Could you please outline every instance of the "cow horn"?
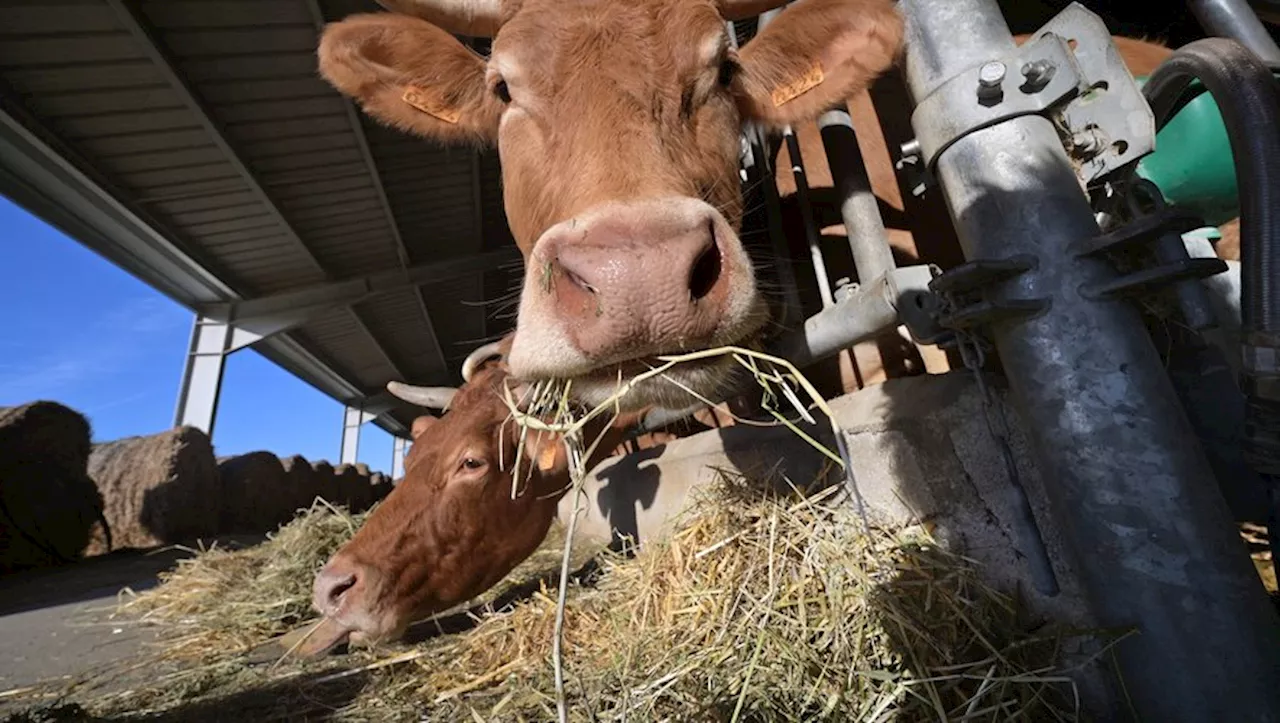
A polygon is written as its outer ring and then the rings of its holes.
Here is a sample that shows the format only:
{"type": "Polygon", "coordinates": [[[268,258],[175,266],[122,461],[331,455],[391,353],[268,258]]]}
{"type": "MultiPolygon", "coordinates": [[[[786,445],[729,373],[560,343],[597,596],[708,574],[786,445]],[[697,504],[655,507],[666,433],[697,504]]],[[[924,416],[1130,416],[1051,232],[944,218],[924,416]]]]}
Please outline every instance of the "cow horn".
{"type": "Polygon", "coordinates": [[[421,18],[449,32],[471,37],[494,38],[502,23],[502,0],[377,0],[380,5],[392,12],[421,18]]]}
{"type": "Polygon", "coordinates": [[[423,387],[413,386],[394,381],[389,381],[386,388],[390,394],[404,401],[423,407],[442,410],[448,407],[458,390],[450,387],[423,387]]]}
{"type": "Polygon", "coordinates": [[[478,348],[469,355],[465,360],[462,367],[462,375],[465,382],[470,382],[472,377],[481,365],[489,359],[495,356],[501,356],[500,346],[502,341],[496,341],[484,345],[478,348]]]}
{"type": "Polygon", "coordinates": [[[763,13],[777,8],[786,4],[786,0],[719,0],[719,6],[722,18],[731,21],[741,20],[757,16],[763,13]]]}

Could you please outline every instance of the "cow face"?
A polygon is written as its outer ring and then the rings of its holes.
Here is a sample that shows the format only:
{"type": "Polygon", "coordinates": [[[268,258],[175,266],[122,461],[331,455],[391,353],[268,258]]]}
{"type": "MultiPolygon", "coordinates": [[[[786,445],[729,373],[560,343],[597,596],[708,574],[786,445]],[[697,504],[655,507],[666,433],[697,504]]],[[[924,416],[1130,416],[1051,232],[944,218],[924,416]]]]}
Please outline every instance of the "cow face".
{"type": "MultiPolygon", "coordinates": [[[[655,356],[756,341],[769,319],[753,268],[738,233],[743,212],[737,171],[742,123],[750,121],[774,128],[811,119],[859,91],[891,64],[901,43],[902,23],[891,0],[799,0],[738,52],[731,47],[724,19],[748,16],[782,3],[760,0],[389,0],[383,3],[402,14],[357,15],[327,27],[319,51],[321,72],[339,90],[357,99],[368,114],[406,131],[444,142],[496,143],[501,157],[507,217],[527,265],[510,364],[512,373],[523,379],[570,378],[582,402],[597,404],[614,392],[617,376],[646,368],[655,356]],[[491,56],[486,61],[445,31],[494,35],[491,56]]],[[[731,372],[731,360],[723,359],[673,370],[674,380],[704,395],[715,394],[731,372]]],[[[656,379],[627,396],[625,408],[672,403],[663,396],[679,386],[656,379]]]]}
{"type": "Polygon", "coordinates": [[[501,394],[508,372],[498,365],[478,370],[453,398],[448,413],[424,425],[413,443],[402,482],[383,500],[352,539],[336,553],[315,578],[312,604],[333,623],[327,626],[332,643],[349,634],[372,640],[395,638],[414,619],[454,606],[487,590],[531,554],[545,536],[568,478],[563,446],[551,438],[527,437],[516,498],[512,499],[512,482],[517,450],[517,430],[501,394]]]}

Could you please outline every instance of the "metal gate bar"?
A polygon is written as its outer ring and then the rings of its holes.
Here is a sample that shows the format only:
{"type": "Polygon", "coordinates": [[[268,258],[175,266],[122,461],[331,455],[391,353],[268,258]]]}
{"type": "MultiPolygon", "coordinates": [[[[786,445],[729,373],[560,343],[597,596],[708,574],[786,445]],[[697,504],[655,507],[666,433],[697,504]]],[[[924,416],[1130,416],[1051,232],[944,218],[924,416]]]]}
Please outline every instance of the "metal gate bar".
{"type": "MultiPolygon", "coordinates": [[[[1071,257],[1067,245],[1099,234],[1099,228],[1051,122],[1039,116],[1021,116],[963,136],[938,156],[936,172],[967,259],[1000,260],[1017,254],[1034,256],[1035,266],[1009,282],[1009,297],[1048,300],[1047,308],[1037,316],[996,323],[991,331],[1010,383],[1014,405],[1028,430],[1057,523],[1074,554],[1084,588],[1101,625],[1139,627],[1140,634],[1119,642],[1116,650],[1125,689],[1140,719],[1152,721],[1280,720],[1280,629],[1196,439],[1135,309],[1121,302],[1088,300],[1079,293],[1082,285],[1115,277],[1102,262],[1071,257]]],[[[909,89],[917,106],[947,80],[1015,50],[1013,39],[994,0],[902,0],[908,23],[905,66],[909,89]]],[[[918,113],[912,119],[916,131],[945,119],[918,113]]]]}

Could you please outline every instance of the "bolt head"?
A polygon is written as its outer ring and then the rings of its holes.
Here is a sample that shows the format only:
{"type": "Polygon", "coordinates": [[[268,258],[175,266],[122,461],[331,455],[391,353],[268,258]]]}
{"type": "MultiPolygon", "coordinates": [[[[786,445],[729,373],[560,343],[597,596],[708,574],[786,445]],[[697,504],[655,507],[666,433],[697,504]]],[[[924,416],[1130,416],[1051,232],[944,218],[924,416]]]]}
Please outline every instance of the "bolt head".
{"type": "Polygon", "coordinates": [[[1000,85],[1004,80],[1006,73],[1006,67],[1003,62],[995,61],[984,64],[979,71],[979,82],[982,87],[989,88],[1000,85]]]}

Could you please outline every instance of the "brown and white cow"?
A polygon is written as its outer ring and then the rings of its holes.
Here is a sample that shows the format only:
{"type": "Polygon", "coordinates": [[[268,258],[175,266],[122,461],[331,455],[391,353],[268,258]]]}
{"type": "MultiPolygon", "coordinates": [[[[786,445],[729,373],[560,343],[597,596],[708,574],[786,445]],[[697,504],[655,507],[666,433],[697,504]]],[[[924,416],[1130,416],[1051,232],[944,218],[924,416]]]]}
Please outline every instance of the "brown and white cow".
{"type": "MultiPolygon", "coordinates": [[[[525,390],[510,379],[506,364],[501,360],[468,368],[468,381],[457,390],[389,385],[390,392],[410,402],[432,408],[449,407],[440,418],[422,416],[414,422],[418,431],[406,460],[404,478],[367,519],[356,535],[331,558],[314,580],[313,603],[326,619],[301,649],[306,655],[328,648],[349,636],[372,641],[396,638],[410,622],[473,598],[490,588],[533,552],[544,539],[570,481],[565,447],[555,435],[530,433],[518,453],[519,432],[503,394],[508,385],[517,399],[525,390]],[[516,497],[512,496],[518,454],[519,472],[516,497]]],[[[587,464],[592,467],[611,453],[636,415],[588,426],[584,437],[601,440],[587,464]]]]}
{"type": "MultiPolygon", "coordinates": [[[[399,129],[441,142],[496,143],[501,156],[506,215],[527,266],[510,360],[511,372],[522,379],[571,378],[583,402],[595,404],[611,395],[619,373],[641,368],[655,356],[732,344],[753,345],[768,325],[768,309],[739,234],[743,206],[737,173],[741,124],[750,120],[772,129],[809,120],[862,89],[892,64],[900,48],[904,26],[892,0],[799,0],[741,50],[732,49],[724,22],[782,5],[778,0],[382,0],[392,13],[355,15],[327,26],[319,47],[320,73],[339,90],[356,99],[368,114],[399,129]],[[486,61],[449,33],[493,36],[492,53],[486,61]]],[[[734,366],[731,359],[715,359],[673,370],[675,380],[707,397],[722,390],[734,366]]],[[[684,407],[688,398],[667,399],[678,386],[657,379],[628,395],[625,405],[634,410],[654,401],[684,407]]]]}

